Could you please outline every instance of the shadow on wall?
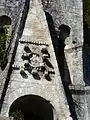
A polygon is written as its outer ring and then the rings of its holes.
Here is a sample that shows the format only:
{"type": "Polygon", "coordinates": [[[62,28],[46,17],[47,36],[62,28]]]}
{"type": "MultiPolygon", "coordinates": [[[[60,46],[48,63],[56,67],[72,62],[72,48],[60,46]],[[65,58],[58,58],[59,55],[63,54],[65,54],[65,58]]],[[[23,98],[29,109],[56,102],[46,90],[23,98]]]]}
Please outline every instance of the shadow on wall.
{"type": "Polygon", "coordinates": [[[53,20],[51,15],[47,12],[45,12],[46,17],[50,33],[51,37],[55,52],[56,56],[59,69],[61,77],[65,92],[69,106],[71,114],[71,118],[72,116],[73,120],[77,120],[77,117],[74,104],[71,93],[70,92],[68,85],[71,84],[71,81],[69,72],[67,64],[65,57],[64,50],[65,45],[64,43],[66,38],[69,37],[70,31],[70,27],[66,25],[63,24],[59,26],[59,38],[58,36],[54,26],[53,20]]]}
{"type": "Polygon", "coordinates": [[[84,38],[83,51],[83,57],[82,55],[83,59],[83,76],[85,83],[86,86],[90,86],[90,29],[86,22],[84,20],[84,38]]]}
{"type": "Polygon", "coordinates": [[[70,76],[67,64],[64,53],[64,49],[65,45],[64,43],[66,38],[69,36],[70,32],[70,27],[66,25],[63,24],[59,26],[59,38],[56,31],[54,25],[52,18],[52,16],[47,12],[45,12],[46,17],[48,24],[48,25],[50,32],[51,37],[55,52],[59,68],[61,77],[63,81],[64,81],[68,84],[71,84],[70,76]]]}

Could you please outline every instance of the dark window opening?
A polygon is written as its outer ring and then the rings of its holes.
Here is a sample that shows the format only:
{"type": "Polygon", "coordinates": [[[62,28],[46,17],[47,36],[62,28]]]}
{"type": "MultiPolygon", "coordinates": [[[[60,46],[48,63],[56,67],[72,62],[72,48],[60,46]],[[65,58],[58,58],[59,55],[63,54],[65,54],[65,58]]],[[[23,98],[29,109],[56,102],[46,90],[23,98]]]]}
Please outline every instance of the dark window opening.
{"type": "Polygon", "coordinates": [[[5,25],[11,25],[11,18],[5,15],[1,16],[0,17],[0,28],[4,26],[5,25]]]}
{"type": "Polygon", "coordinates": [[[53,120],[53,112],[52,105],[49,103],[50,102],[41,97],[34,95],[27,95],[22,97],[21,97],[16,100],[12,103],[11,108],[10,106],[9,116],[14,118],[14,120],[16,120],[17,117],[17,120],[20,120],[21,117],[21,120],[53,120]]]}

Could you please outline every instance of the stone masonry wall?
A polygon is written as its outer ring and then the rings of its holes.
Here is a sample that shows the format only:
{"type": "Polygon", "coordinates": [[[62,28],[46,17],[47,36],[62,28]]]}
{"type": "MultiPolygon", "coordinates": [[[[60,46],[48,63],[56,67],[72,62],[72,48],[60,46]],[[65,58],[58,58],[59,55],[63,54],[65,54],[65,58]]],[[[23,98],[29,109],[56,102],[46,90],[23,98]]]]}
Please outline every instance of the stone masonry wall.
{"type": "Polygon", "coordinates": [[[65,53],[66,59],[68,66],[70,74],[72,84],[84,84],[83,79],[83,72],[82,63],[83,65],[82,58],[82,53],[83,37],[83,9],[82,0],[63,0],[65,1],[61,0],[55,0],[57,1],[51,0],[42,0],[44,8],[44,11],[46,11],[52,16],[56,32],[57,32],[57,36],[58,34],[58,27],[62,24],[68,25],[71,28],[70,35],[65,41],[65,53]],[[78,68],[78,72],[77,70],[78,68]]]}
{"type": "Polygon", "coordinates": [[[5,1],[2,0],[0,3],[0,16],[5,15],[11,18],[12,33],[11,40],[7,53],[8,58],[8,62],[6,68],[2,71],[0,67],[0,99],[3,91],[3,89],[5,85],[6,80],[8,73],[8,71],[10,67],[12,55],[14,48],[14,47],[16,43],[17,33],[19,28],[21,17],[23,10],[25,1],[20,0],[22,1],[15,1],[15,0],[11,2],[9,0],[5,1]]]}
{"type": "Polygon", "coordinates": [[[19,37],[19,43],[17,49],[15,58],[14,63],[12,66],[12,73],[10,79],[10,80],[3,104],[1,112],[2,115],[8,117],[11,104],[18,98],[22,96],[29,95],[35,95],[40,96],[45,99],[49,101],[52,104],[56,111],[57,115],[56,114],[56,119],[61,120],[72,120],[71,116],[70,118],[70,113],[68,104],[66,99],[65,94],[62,83],[60,77],[54,51],[52,44],[52,43],[48,28],[44,12],[43,13],[42,5],[40,0],[31,0],[29,10],[25,24],[24,30],[22,35],[20,39],[19,37]],[[40,51],[43,49],[47,49],[48,52],[50,56],[47,56],[47,53],[46,56],[40,51]],[[26,69],[25,68],[25,63],[32,66],[30,70],[31,70],[31,72],[26,69]],[[35,70],[36,72],[37,70],[40,78],[34,77],[35,70]],[[25,50],[25,46],[28,46],[30,50],[28,54],[25,50]],[[48,61],[48,62],[43,63],[43,59],[45,56],[48,61]],[[29,61],[26,59],[25,61],[24,57],[29,55],[29,61]],[[43,73],[42,70],[40,70],[41,67],[45,67],[46,68],[43,73]],[[49,78],[47,78],[48,73],[50,74],[49,78]],[[22,72],[23,72],[25,76],[23,76],[22,72]],[[51,73],[48,72],[52,71],[51,72],[51,73]],[[30,56],[31,54],[31,58],[30,56]]]}
{"type": "MultiPolygon", "coordinates": [[[[76,88],[75,86],[71,86],[70,88],[74,101],[76,101],[76,103],[79,103],[80,110],[77,108],[76,107],[78,119],[83,120],[88,120],[88,113],[86,112],[87,108],[87,104],[85,103],[86,101],[85,94],[82,95],[81,91],[80,94],[76,95],[76,91],[80,90],[83,91],[84,91],[83,72],[82,53],[83,35],[83,22],[82,1],[80,0],[57,0],[42,0],[44,9],[44,11],[48,12],[52,17],[57,35],[58,37],[58,29],[59,25],[64,24],[68,25],[71,28],[70,37],[68,37],[65,41],[66,46],[65,47],[65,54],[68,67],[70,74],[71,81],[72,85],[76,85],[76,88]],[[75,93],[74,93],[71,91],[75,91],[75,93]],[[84,119],[83,117],[84,115],[84,119]],[[80,114],[79,113],[80,111],[80,114]]],[[[12,48],[10,51],[8,64],[7,65],[6,69],[3,71],[0,70],[0,94],[2,94],[2,92],[6,78],[9,67],[16,41],[19,31],[20,21],[22,15],[23,7],[24,9],[25,0],[16,1],[14,0],[13,1],[7,0],[3,0],[1,1],[0,2],[0,16],[5,15],[9,16],[11,19],[14,32],[14,36],[13,41],[10,48],[12,48]]],[[[13,92],[13,89],[17,89],[20,85],[21,83],[17,85],[17,88],[15,88],[13,87],[17,84],[13,82],[12,85],[10,81],[10,83],[9,86],[5,100],[3,108],[2,113],[6,112],[5,114],[7,114],[6,110],[11,104],[13,101],[13,99],[10,103],[10,99],[12,98],[8,98],[8,94],[9,95],[12,89],[13,92]]],[[[21,92],[23,96],[24,94],[24,93],[22,89],[16,91],[17,95],[16,96],[15,92],[10,95],[12,97],[15,96],[15,98],[19,97],[21,92]]],[[[48,100],[47,93],[43,94],[43,91],[41,91],[43,97],[46,97],[48,100]]],[[[27,29],[23,32],[30,34],[32,33],[27,31],[29,29],[27,29]]],[[[34,88],[33,88],[31,84],[31,89],[30,89],[32,92],[34,88]]],[[[26,94],[30,92],[29,90],[26,90],[26,94]]],[[[40,86],[37,85],[37,90],[40,86]]],[[[49,87],[47,86],[48,91],[49,91],[49,87]]],[[[37,33],[37,30],[33,31],[37,33]]],[[[38,95],[40,92],[37,92],[38,95]]],[[[18,57],[17,55],[16,60],[18,57]]],[[[53,103],[56,104],[57,102],[53,103]]],[[[35,94],[37,93],[35,92],[34,92],[35,94]]],[[[57,103],[56,107],[58,105],[57,103]]],[[[21,87],[23,86],[22,84],[21,87]]],[[[52,91],[55,92],[54,90],[52,91]]],[[[57,100],[58,101],[61,99],[57,100]]],[[[36,29],[36,27],[34,28],[36,29]]],[[[12,81],[14,80],[10,80],[12,81]]],[[[60,82],[59,84],[61,84],[60,82]]],[[[52,84],[50,85],[52,86],[52,84]]],[[[45,87],[44,85],[43,87],[45,87]]],[[[55,88],[51,88],[53,89],[55,88]]],[[[43,90],[45,90],[44,88],[43,90]]],[[[50,95],[49,97],[51,97],[50,95]]],[[[37,10],[38,12],[38,9],[37,10]]],[[[19,45],[20,47],[20,44],[19,45]]]]}
{"type": "MultiPolygon", "coordinates": [[[[71,86],[69,87],[73,98],[74,104],[76,109],[77,117],[80,120],[88,120],[89,118],[89,114],[87,109],[89,105],[89,104],[86,103],[89,102],[89,97],[87,97],[87,99],[85,94],[87,94],[85,91],[86,88],[83,86],[85,85],[83,75],[83,59],[82,55],[83,41],[83,4],[82,0],[55,0],[57,1],[51,0],[42,0],[44,8],[44,11],[46,11],[52,16],[55,28],[58,37],[58,29],[59,25],[64,24],[68,25],[71,28],[70,35],[65,41],[65,45],[64,52],[67,64],[68,67],[64,69],[65,73],[65,79],[67,82],[67,70],[66,72],[67,68],[69,71],[71,82],[71,86]],[[88,102],[87,100],[88,98],[88,102]]],[[[90,95],[86,95],[88,96],[90,95]]]]}

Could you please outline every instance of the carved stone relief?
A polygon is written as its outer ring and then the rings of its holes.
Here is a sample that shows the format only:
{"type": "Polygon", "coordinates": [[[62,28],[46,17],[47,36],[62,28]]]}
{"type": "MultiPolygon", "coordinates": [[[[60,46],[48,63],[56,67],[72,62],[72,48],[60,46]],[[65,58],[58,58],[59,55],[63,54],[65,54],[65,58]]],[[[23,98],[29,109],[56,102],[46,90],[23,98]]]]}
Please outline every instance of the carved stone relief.
{"type": "Polygon", "coordinates": [[[18,41],[22,44],[26,44],[25,45],[23,49],[23,52],[21,56],[21,58],[24,62],[23,66],[18,67],[18,66],[13,65],[13,69],[16,70],[20,70],[20,73],[22,77],[27,79],[28,78],[28,74],[27,76],[26,71],[27,71],[32,75],[34,79],[38,80],[43,79],[47,79],[45,80],[51,81],[55,74],[54,68],[51,62],[50,52],[49,54],[48,49],[49,47],[47,43],[35,42],[34,41],[30,43],[29,44],[27,40],[27,42],[18,41]]]}

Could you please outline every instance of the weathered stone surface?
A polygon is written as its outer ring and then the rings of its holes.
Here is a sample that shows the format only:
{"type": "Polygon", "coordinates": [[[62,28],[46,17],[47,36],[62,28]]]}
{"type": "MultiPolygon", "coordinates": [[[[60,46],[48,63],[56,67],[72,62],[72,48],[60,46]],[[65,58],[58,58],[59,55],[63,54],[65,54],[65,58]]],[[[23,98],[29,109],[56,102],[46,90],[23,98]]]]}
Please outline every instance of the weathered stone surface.
{"type": "MultiPolygon", "coordinates": [[[[79,101],[79,105],[78,110],[76,107],[77,115],[78,119],[83,120],[87,120],[89,119],[89,115],[87,111],[88,111],[87,108],[88,105],[86,101],[89,103],[89,97],[85,97],[87,96],[84,94],[80,94],[78,95],[77,91],[77,86],[79,86],[78,90],[81,91],[82,91],[81,88],[82,88],[85,94],[85,90],[84,85],[85,85],[83,75],[83,60],[82,56],[83,34],[83,5],[82,0],[76,0],[78,1],[72,0],[56,0],[54,3],[54,0],[42,0],[44,7],[44,11],[47,11],[52,16],[54,24],[57,34],[58,36],[58,29],[59,25],[64,24],[68,25],[71,28],[70,35],[65,41],[65,45],[66,45],[64,50],[65,54],[66,60],[70,74],[71,81],[72,85],[72,89],[73,88],[75,93],[73,94],[71,91],[72,95],[72,96],[76,103],[78,103],[79,101]],[[76,86],[76,87],[73,87],[73,85],[76,86]],[[81,100],[83,102],[80,102],[81,100]],[[78,111],[79,110],[81,111],[78,111]]],[[[67,75],[66,69],[68,68],[65,68],[65,80],[67,81],[67,75]]],[[[72,90],[71,87],[70,90],[72,90]]]]}
{"type": "Polygon", "coordinates": [[[68,25],[71,28],[70,35],[67,39],[66,37],[65,43],[66,47],[65,45],[65,52],[67,64],[69,68],[71,79],[72,84],[80,84],[84,85],[83,78],[83,72],[82,65],[83,67],[82,57],[82,53],[83,37],[83,11],[82,0],[76,0],[78,1],[72,0],[73,1],[69,0],[55,0],[57,1],[51,0],[42,0],[44,8],[44,11],[48,12],[52,17],[57,34],[58,36],[58,29],[59,25],[64,24],[68,25]],[[79,64],[77,69],[77,65],[75,63],[79,64]],[[77,70],[78,69],[78,73],[76,72],[77,70]],[[75,44],[73,43],[74,41],[75,43],[75,44]],[[67,52],[70,51],[72,52],[67,52]],[[80,46],[82,47],[79,47],[80,46]]]}
{"type": "MultiPolygon", "coordinates": [[[[24,42],[22,41],[26,42],[23,44],[19,42],[16,55],[14,65],[11,67],[14,67],[8,87],[7,93],[6,94],[4,103],[2,107],[2,111],[1,114],[5,116],[8,116],[8,114],[10,106],[18,97],[31,94],[38,95],[50,101],[50,102],[54,107],[56,110],[57,114],[57,118],[61,120],[71,120],[70,114],[68,106],[64,92],[57,65],[56,60],[54,53],[54,49],[53,49],[51,40],[48,28],[47,27],[46,19],[44,14],[41,8],[43,8],[44,8],[44,11],[48,12],[52,17],[57,35],[58,38],[58,34],[59,30],[58,29],[59,25],[64,24],[68,25],[71,28],[70,35],[65,41],[65,46],[66,44],[64,51],[70,74],[71,82],[71,83],[76,86],[70,86],[70,90],[74,101],[77,114],[77,118],[80,120],[89,120],[90,118],[89,114],[90,109],[90,105],[89,104],[90,99],[89,92],[88,94],[89,89],[88,87],[84,88],[83,75],[83,66],[82,55],[83,33],[83,15],[82,0],[76,0],[78,1],[72,0],[42,0],[43,6],[42,5],[40,0],[31,0],[30,3],[30,7],[29,12],[27,10],[22,13],[24,8],[25,2],[25,0],[18,0],[20,1],[15,0],[11,1],[10,0],[4,1],[6,0],[1,0],[0,3],[0,16],[5,15],[10,17],[12,21],[13,31],[14,29],[13,39],[12,44],[11,42],[8,58],[8,63],[4,71],[0,71],[0,94],[1,96],[4,85],[11,60],[13,52],[15,45],[18,41],[18,40],[24,42]],[[25,71],[27,79],[23,78],[20,74],[20,70],[24,70],[24,63],[28,61],[24,61],[20,58],[24,52],[26,54],[24,50],[24,46],[27,45],[31,48],[34,48],[42,57],[42,53],[40,53],[42,42],[44,45],[47,44],[49,45],[48,50],[50,54],[50,61],[54,67],[55,73],[53,76],[51,81],[46,80],[46,79],[41,72],[40,74],[41,78],[40,80],[35,80],[32,75],[32,74],[27,71],[28,70],[25,71]],[[22,14],[24,15],[28,13],[28,14],[26,22],[23,33],[22,37],[19,39],[19,35],[21,32],[20,28],[19,30],[22,14]],[[33,43],[28,43],[28,41],[33,43]],[[34,45],[30,44],[34,43],[34,45]],[[84,92],[82,95],[82,91],[84,92]],[[74,93],[71,92],[74,91],[74,93]],[[36,45],[36,50],[35,48],[36,45]]],[[[40,60],[38,63],[42,60],[34,56],[35,58],[33,63],[39,59],[40,60]]],[[[66,70],[65,72],[65,78],[67,81],[66,70]]],[[[45,75],[47,75],[47,72],[45,72],[45,75]]],[[[35,73],[36,69],[34,72],[35,73]]]]}
{"type": "Polygon", "coordinates": [[[0,115],[0,120],[9,120],[9,118],[5,117],[0,115]]]}
{"type": "MultiPolygon", "coordinates": [[[[56,118],[59,120],[72,120],[71,116],[70,118],[70,113],[68,103],[67,103],[63,87],[58,69],[57,63],[55,58],[55,54],[53,48],[51,39],[48,28],[46,20],[45,15],[42,8],[43,8],[40,0],[31,0],[30,3],[29,11],[27,17],[23,33],[18,46],[14,63],[15,64],[18,66],[20,66],[20,69],[19,70],[15,70],[13,69],[8,87],[3,105],[1,112],[1,114],[8,117],[9,110],[11,105],[15,100],[21,96],[33,94],[33,95],[37,95],[42,97],[49,101],[53,106],[55,109],[57,114],[56,118]],[[35,79],[32,75],[32,73],[28,73],[30,72],[24,70],[24,63],[29,61],[27,60],[22,60],[22,56],[24,52],[25,53],[24,48],[27,45],[31,50],[36,49],[34,52],[37,52],[40,51],[42,46],[47,46],[48,44],[48,53],[50,54],[50,63],[49,62],[47,65],[49,70],[53,69],[55,70],[55,74],[52,79],[51,81],[46,80],[46,78],[41,77],[41,80],[35,80],[35,79]],[[22,69],[25,73],[26,78],[22,77],[22,74],[21,76],[20,72],[22,69]],[[50,64],[51,63],[53,66],[54,67],[50,67],[50,64]],[[28,42],[29,40],[29,44],[28,42]]],[[[39,57],[41,53],[39,52],[39,57]]],[[[38,57],[34,59],[37,59],[38,61],[38,57]]],[[[34,57],[35,57],[35,53],[34,53],[34,57]]],[[[27,58],[28,57],[24,58],[27,59],[27,58]]]]}
{"type": "Polygon", "coordinates": [[[8,59],[8,63],[5,69],[4,70],[3,72],[0,67],[0,98],[4,87],[4,86],[8,72],[10,63],[11,61],[12,55],[14,48],[16,40],[17,32],[17,31],[19,27],[20,19],[21,19],[20,16],[21,15],[23,10],[24,4],[25,1],[20,0],[22,1],[16,1],[15,0],[11,2],[8,0],[7,1],[3,0],[1,1],[0,2],[0,16],[5,15],[11,18],[12,25],[11,23],[13,33],[12,36],[12,40],[10,44],[10,46],[7,52],[8,59]],[[16,3],[18,2],[18,4],[16,3]]]}
{"type": "Polygon", "coordinates": [[[87,108],[86,95],[85,87],[80,85],[72,85],[74,86],[69,86],[71,94],[72,94],[73,99],[73,103],[75,106],[75,108],[78,120],[84,120],[88,119],[87,112],[88,114],[87,108]]]}

